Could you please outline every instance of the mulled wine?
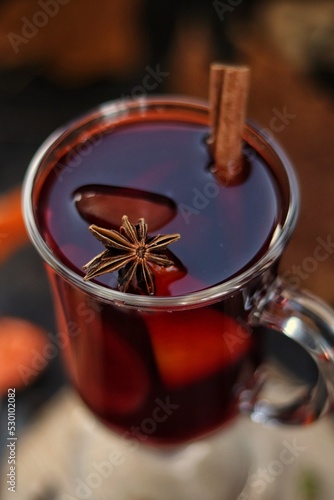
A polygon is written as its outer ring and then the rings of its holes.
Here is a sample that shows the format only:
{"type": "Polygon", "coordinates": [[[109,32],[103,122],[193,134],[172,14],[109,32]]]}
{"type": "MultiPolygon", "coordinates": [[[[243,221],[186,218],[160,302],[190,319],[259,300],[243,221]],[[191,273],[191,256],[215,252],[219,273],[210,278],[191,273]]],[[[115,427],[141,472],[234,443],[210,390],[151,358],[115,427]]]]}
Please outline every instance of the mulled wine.
{"type": "MultiPolygon", "coordinates": [[[[207,288],[230,279],[257,260],[268,248],[279,219],[279,194],[273,175],[263,160],[258,155],[247,166],[247,179],[235,186],[220,184],[211,170],[212,162],[206,140],[208,133],[207,127],[194,124],[166,123],[158,121],[154,123],[124,126],[105,134],[101,143],[87,156],[82,156],[76,167],[71,167],[67,155],[60,159],[45,181],[39,200],[39,223],[42,234],[54,253],[78,274],[84,275],[83,265],[103,249],[102,244],[92,237],[87,227],[92,223],[108,228],[118,229],[121,224],[121,217],[126,213],[134,224],[142,216],[147,221],[150,234],[167,233],[181,233],[181,239],[170,248],[180,263],[177,270],[167,270],[156,276],[158,295],[181,295],[207,288]]],[[[117,274],[96,278],[99,284],[117,289],[117,274]]]]}
{"type": "MultiPolygon", "coordinates": [[[[174,264],[167,268],[153,267],[157,297],[181,297],[217,286],[245,272],[268,251],[282,218],[280,189],[273,173],[263,158],[258,153],[244,155],[245,171],[243,178],[235,184],[223,184],[216,175],[207,142],[209,130],[205,121],[193,122],[185,116],[165,118],[163,109],[148,120],[140,115],[133,121],[109,124],[81,140],[81,150],[75,145],[60,152],[48,169],[39,188],[36,218],[40,233],[57,260],[83,279],[83,265],[103,250],[102,244],[93,237],[88,228],[90,224],[117,230],[125,213],[134,225],[142,216],[147,220],[149,235],[179,233],[181,237],[167,252],[174,264]]],[[[230,294],[228,300],[217,300],[187,308],[155,310],[153,297],[152,310],[125,306],[121,299],[109,302],[75,287],[48,267],[53,288],[59,325],[66,347],[65,357],[69,371],[80,394],[89,407],[110,427],[123,435],[143,442],[168,444],[196,438],[222,426],[237,413],[238,395],[250,383],[261,359],[260,331],[247,325],[248,310],[245,298],[240,291],[230,294]]],[[[94,281],[101,289],[117,290],[117,272],[97,277],[94,281]]],[[[133,288],[130,293],[141,293],[133,288]]]]}

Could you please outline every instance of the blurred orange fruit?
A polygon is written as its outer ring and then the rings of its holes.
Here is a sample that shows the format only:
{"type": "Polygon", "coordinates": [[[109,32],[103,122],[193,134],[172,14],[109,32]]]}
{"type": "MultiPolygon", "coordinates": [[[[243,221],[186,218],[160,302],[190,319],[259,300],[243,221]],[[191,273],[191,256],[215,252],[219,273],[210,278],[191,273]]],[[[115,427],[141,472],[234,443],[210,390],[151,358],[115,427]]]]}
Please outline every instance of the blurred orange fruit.
{"type": "Polygon", "coordinates": [[[21,205],[21,188],[18,187],[0,196],[0,264],[1,264],[20,247],[28,242],[28,236],[25,228],[21,205]]]}
{"type": "Polygon", "coordinates": [[[9,388],[21,389],[31,383],[45,367],[48,363],[48,354],[44,352],[45,346],[50,343],[43,329],[25,320],[12,317],[2,317],[0,320],[0,394],[6,394],[9,388]]]}

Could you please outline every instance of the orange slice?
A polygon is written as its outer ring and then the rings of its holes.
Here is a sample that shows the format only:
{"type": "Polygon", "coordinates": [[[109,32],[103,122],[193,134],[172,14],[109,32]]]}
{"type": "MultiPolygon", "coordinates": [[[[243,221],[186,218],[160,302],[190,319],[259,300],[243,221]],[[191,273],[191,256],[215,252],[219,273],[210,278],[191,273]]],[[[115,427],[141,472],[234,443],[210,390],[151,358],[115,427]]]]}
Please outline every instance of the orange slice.
{"type": "Polygon", "coordinates": [[[198,381],[215,373],[232,364],[246,354],[251,345],[252,340],[248,330],[231,317],[214,309],[206,308],[169,313],[147,314],[146,321],[152,341],[153,347],[162,378],[167,387],[174,388],[198,381]]]}
{"type": "MultiPolygon", "coordinates": [[[[174,256],[174,260],[176,263],[168,267],[159,266],[153,263],[149,263],[154,275],[155,279],[155,284],[156,290],[155,292],[156,296],[170,296],[171,294],[170,288],[173,283],[183,278],[187,273],[182,264],[178,262],[174,256]]],[[[169,253],[168,257],[173,259],[169,253]]]]}
{"type": "Polygon", "coordinates": [[[120,338],[111,329],[106,331],[103,339],[99,341],[97,336],[93,339],[88,336],[83,340],[84,333],[78,341],[78,346],[74,353],[76,360],[76,379],[82,395],[89,405],[100,414],[107,413],[113,413],[121,415],[134,412],[142,405],[146,398],[150,389],[150,380],[143,360],[131,345],[120,338]],[[91,344],[95,340],[95,345],[91,344]]]}

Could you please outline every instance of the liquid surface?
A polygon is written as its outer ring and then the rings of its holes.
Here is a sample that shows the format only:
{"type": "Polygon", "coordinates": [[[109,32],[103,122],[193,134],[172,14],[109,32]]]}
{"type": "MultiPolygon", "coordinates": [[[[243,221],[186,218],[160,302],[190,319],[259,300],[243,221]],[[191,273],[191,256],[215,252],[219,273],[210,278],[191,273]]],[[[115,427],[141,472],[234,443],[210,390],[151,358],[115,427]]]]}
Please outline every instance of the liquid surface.
{"type": "MultiPolygon", "coordinates": [[[[236,186],[222,186],[210,170],[211,158],[205,140],[208,134],[207,127],[194,124],[157,122],[144,124],[122,126],[109,133],[83,154],[78,151],[62,158],[54,170],[49,175],[41,191],[38,217],[40,229],[47,243],[58,258],[78,274],[83,276],[82,266],[105,249],[103,245],[92,236],[88,228],[91,223],[111,228],[118,229],[121,223],[121,215],[128,214],[133,224],[144,215],[149,225],[149,235],[180,233],[181,239],[169,247],[177,267],[182,267],[182,272],[171,273],[167,276],[168,286],[157,287],[157,295],[180,295],[204,289],[225,281],[251,265],[267,250],[280,216],[279,210],[280,200],[276,182],[266,163],[259,157],[252,159],[246,179],[236,186]]],[[[117,290],[117,272],[97,278],[96,282],[117,290]]],[[[160,279],[166,280],[166,271],[160,279]]]]}

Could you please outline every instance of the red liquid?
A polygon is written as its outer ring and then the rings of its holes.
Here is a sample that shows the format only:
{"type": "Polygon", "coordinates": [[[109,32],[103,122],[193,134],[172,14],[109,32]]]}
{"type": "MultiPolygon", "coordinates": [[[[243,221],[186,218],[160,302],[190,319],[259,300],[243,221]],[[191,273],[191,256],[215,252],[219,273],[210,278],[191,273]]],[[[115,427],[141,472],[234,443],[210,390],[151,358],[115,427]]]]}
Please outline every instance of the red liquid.
{"type": "MultiPolygon", "coordinates": [[[[165,200],[165,212],[170,212],[167,222],[151,233],[181,233],[181,239],[169,248],[189,271],[184,277],[170,284],[169,294],[174,296],[188,293],[220,283],[235,275],[255,261],[267,248],[279,218],[278,195],[274,180],[268,168],[259,157],[249,166],[249,175],[241,185],[224,187],[218,183],[209,168],[211,160],[205,141],[208,131],[206,127],[195,125],[166,124],[162,122],[155,124],[142,124],[138,126],[124,126],[106,136],[90,155],[78,158],[72,167],[64,157],[46,182],[41,196],[39,216],[41,231],[50,246],[60,259],[79,274],[83,275],[82,266],[105,248],[88,232],[88,224],[93,222],[104,226],[106,221],[91,218],[85,219],[78,212],[75,201],[78,193],[110,193],[110,197],[123,194],[127,187],[137,209],[132,211],[131,223],[137,223],[138,218],[142,216],[141,201],[153,200],[152,205],[156,202],[160,211],[165,200]],[[157,198],[163,201],[158,205],[157,198]]],[[[106,275],[95,280],[112,288],[117,288],[117,276],[106,275]]],[[[113,215],[113,198],[110,199],[110,219],[119,229],[121,218],[113,215]]],[[[154,210],[149,208],[145,213],[154,216],[154,210]]],[[[131,201],[124,203],[126,210],[131,201]]],[[[164,212],[162,219],[167,220],[164,212]]]]}
{"type": "MultiPolygon", "coordinates": [[[[267,249],[280,217],[279,191],[270,170],[261,158],[257,157],[249,164],[246,178],[238,185],[225,187],[218,184],[209,167],[211,161],[205,141],[208,131],[203,125],[158,122],[146,124],[123,126],[104,136],[102,143],[95,147],[90,155],[77,158],[77,166],[69,166],[68,158],[63,158],[47,178],[41,190],[38,217],[41,233],[58,258],[81,276],[82,266],[105,248],[89,233],[88,224],[94,223],[107,227],[120,227],[120,214],[127,213],[134,224],[143,215],[153,229],[151,234],[180,232],[182,238],[170,247],[175,263],[175,268],[156,273],[157,295],[181,295],[207,288],[225,281],[251,266],[267,249]]],[[[187,311],[152,313],[139,312],[99,302],[65,283],[50,270],[57,306],[58,318],[61,329],[71,340],[66,354],[68,366],[81,395],[93,411],[112,428],[143,442],[171,443],[194,438],[222,425],[236,413],[238,392],[251,378],[259,361],[259,332],[249,332],[241,323],[247,316],[240,293],[221,303],[187,311]]],[[[103,286],[117,288],[117,273],[95,279],[103,286]]]]}

